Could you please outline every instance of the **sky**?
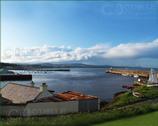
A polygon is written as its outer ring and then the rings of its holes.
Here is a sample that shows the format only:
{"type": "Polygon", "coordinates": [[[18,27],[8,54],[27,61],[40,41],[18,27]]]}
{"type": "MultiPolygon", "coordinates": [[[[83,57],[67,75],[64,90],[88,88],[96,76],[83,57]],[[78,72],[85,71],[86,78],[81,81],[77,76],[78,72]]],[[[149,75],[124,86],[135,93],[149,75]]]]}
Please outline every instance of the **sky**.
{"type": "Polygon", "coordinates": [[[40,1],[2,1],[1,4],[1,32],[2,54],[2,62],[33,63],[46,62],[55,63],[59,62],[66,63],[82,63],[104,65],[135,66],[154,67],[158,67],[158,1],[146,1],[142,2],[136,1],[120,1],[116,2],[100,1],[99,2],[95,1],[65,1],[46,1],[48,2],[40,1]]]}

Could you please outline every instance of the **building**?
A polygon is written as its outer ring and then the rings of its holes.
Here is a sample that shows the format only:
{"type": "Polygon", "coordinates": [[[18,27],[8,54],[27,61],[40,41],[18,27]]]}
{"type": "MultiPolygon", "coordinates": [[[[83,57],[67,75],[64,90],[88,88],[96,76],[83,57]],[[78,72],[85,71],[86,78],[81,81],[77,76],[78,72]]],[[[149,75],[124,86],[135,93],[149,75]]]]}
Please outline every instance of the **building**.
{"type": "Polygon", "coordinates": [[[3,116],[36,116],[53,115],[64,114],[82,112],[89,112],[98,111],[100,107],[99,105],[100,103],[99,98],[95,96],[86,95],[78,92],[70,91],[65,92],[56,94],[52,90],[48,90],[47,86],[44,82],[40,87],[35,87],[33,82],[29,85],[25,85],[12,83],[9,83],[1,89],[1,96],[0,98],[4,101],[1,105],[0,107],[2,111],[0,111],[0,115],[3,116]]]}
{"type": "Polygon", "coordinates": [[[8,105],[12,103],[11,101],[3,97],[2,96],[0,93],[0,105],[8,105]]]}
{"type": "Polygon", "coordinates": [[[12,103],[17,104],[23,104],[33,101],[40,99],[40,98],[52,96],[54,91],[47,90],[47,86],[44,82],[42,85],[43,86],[37,87],[33,86],[32,83],[29,85],[25,85],[13,83],[10,83],[8,84],[1,89],[1,93],[3,97],[8,99],[12,101],[12,103]]]}
{"type": "Polygon", "coordinates": [[[70,91],[66,91],[68,92],[64,92],[62,93],[56,94],[56,97],[63,100],[64,101],[78,101],[79,112],[91,112],[98,111],[100,107],[100,102],[98,98],[99,97],[88,95],[86,95],[78,92],[70,91]]]}
{"type": "Polygon", "coordinates": [[[153,69],[152,68],[149,74],[149,77],[147,86],[158,86],[157,72],[153,69]]]}

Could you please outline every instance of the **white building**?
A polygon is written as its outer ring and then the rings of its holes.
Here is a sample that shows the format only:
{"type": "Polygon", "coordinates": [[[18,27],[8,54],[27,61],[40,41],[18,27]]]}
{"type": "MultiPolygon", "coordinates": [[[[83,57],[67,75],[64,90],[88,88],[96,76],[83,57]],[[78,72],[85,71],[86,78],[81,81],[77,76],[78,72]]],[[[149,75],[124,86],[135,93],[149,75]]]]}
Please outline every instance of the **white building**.
{"type": "Polygon", "coordinates": [[[147,86],[158,86],[157,72],[153,69],[151,69],[149,75],[148,83],[147,86]]]}
{"type": "Polygon", "coordinates": [[[100,102],[98,97],[89,95],[86,95],[78,92],[70,91],[65,92],[56,94],[52,91],[47,89],[47,85],[44,83],[39,87],[35,87],[33,83],[29,85],[25,85],[12,83],[9,83],[0,90],[0,99],[3,103],[4,104],[0,104],[1,111],[0,112],[0,116],[36,116],[53,115],[64,114],[82,112],[87,112],[98,111],[100,107],[100,102]]]}

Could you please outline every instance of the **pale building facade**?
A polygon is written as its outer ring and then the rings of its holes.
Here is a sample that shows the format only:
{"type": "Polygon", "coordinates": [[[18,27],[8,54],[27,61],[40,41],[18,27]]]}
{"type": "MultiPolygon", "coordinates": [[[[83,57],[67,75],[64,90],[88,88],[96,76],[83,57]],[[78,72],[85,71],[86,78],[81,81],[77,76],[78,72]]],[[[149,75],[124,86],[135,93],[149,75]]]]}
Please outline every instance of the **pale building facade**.
{"type": "Polygon", "coordinates": [[[40,87],[35,87],[34,84],[26,85],[17,84],[13,83],[9,83],[11,84],[8,84],[2,88],[0,93],[1,95],[0,99],[4,102],[0,106],[1,110],[0,112],[0,116],[38,116],[66,114],[70,113],[85,112],[91,112],[98,111],[100,108],[100,101],[98,97],[89,95],[86,95],[78,92],[70,91],[65,92],[56,94],[52,90],[48,90],[47,86],[44,82],[40,87]]]}
{"type": "Polygon", "coordinates": [[[147,86],[158,86],[157,72],[153,69],[151,69],[149,75],[148,83],[147,86]]]}

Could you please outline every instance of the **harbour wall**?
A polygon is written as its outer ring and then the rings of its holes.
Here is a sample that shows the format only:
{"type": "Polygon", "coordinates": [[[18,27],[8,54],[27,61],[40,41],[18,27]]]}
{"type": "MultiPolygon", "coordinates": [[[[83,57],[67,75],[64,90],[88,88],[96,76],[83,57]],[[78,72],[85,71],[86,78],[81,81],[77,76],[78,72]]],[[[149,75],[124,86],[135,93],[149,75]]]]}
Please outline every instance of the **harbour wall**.
{"type": "Polygon", "coordinates": [[[107,73],[118,74],[126,76],[135,76],[135,75],[143,77],[149,77],[149,71],[141,70],[132,70],[118,69],[110,69],[106,71],[107,73]]]}

